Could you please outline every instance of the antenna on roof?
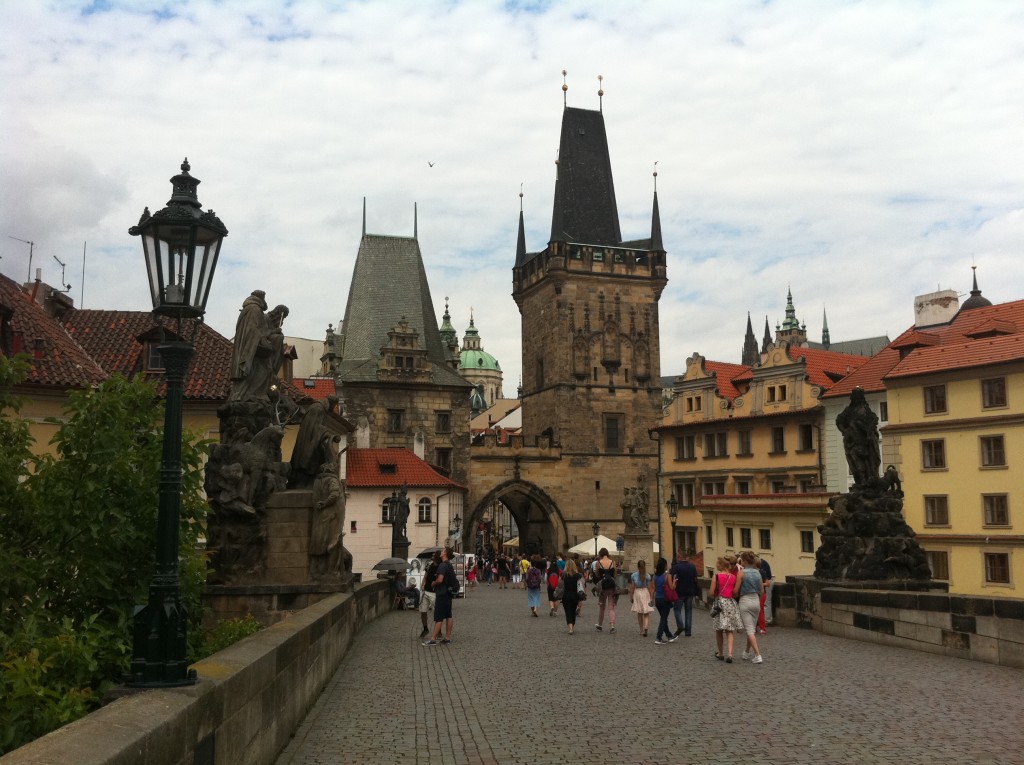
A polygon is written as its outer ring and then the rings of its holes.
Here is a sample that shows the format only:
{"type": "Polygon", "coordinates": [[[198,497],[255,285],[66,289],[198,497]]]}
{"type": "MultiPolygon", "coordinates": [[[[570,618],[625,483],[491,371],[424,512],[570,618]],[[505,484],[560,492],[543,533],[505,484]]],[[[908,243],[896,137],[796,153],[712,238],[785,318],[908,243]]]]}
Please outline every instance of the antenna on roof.
{"type": "Polygon", "coordinates": [[[418,240],[418,215],[417,204],[418,203],[414,202],[414,234],[413,238],[418,240]]]}
{"type": "Polygon", "coordinates": [[[568,88],[566,80],[567,72],[564,68],[562,71],[563,79],[563,84],[562,88],[563,92],[563,107],[567,109],[567,92],[568,88]]]}
{"type": "Polygon", "coordinates": [[[364,195],[363,200],[362,223],[362,236],[365,237],[366,233],[366,198],[364,195]]]}
{"type": "Polygon", "coordinates": [[[654,192],[657,193],[657,179],[658,175],[657,168],[658,161],[655,161],[654,164],[653,176],[654,180],[654,192]]]}
{"type": "Polygon", "coordinates": [[[599,95],[599,111],[603,114],[603,97],[604,93],[603,86],[603,76],[599,74],[598,76],[599,84],[598,97],[599,95]]]}
{"type": "Polygon", "coordinates": [[[32,273],[32,265],[34,246],[34,242],[22,239],[8,235],[10,236],[7,237],[30,245],[30,250],[27,281],[31,281],[32,273]]]}
{"type": "Polygon", "coordinates": [[[80,291],[80,302],[79,307],[84,309],[84,291],[85,275],[86,251],[87,243],[85,240],[83,243],[82,270],[82,281],[80,291]]]}
{"type": "Polygon", "coordinates": [[[56,262],[60,265],[62,270],[61,283],[65,288],[60,292],[69,292],[71,289],[71,285],[65,282],[65,274],[66,264],[54,255],[53,257],[56,262]]]}
{"type": "Polygon", "coordinates": [[[521,183],[519,195],[520,201],[520,212],[523,212],[523,196],[524,198],[523,188],[524,184],[522,183],[521,183]]]}

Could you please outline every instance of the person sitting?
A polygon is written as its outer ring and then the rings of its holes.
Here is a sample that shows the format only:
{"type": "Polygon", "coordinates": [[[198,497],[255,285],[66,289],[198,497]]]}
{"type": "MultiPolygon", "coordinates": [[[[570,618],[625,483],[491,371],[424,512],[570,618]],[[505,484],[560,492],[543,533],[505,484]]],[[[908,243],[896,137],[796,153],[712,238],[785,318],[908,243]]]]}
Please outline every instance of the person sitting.
{"type": "Polygon", "coordinates": [[[412,610],[418,609],[421,592],[414,581],[409,581],[405,588],[405,608],[412,610]]]}

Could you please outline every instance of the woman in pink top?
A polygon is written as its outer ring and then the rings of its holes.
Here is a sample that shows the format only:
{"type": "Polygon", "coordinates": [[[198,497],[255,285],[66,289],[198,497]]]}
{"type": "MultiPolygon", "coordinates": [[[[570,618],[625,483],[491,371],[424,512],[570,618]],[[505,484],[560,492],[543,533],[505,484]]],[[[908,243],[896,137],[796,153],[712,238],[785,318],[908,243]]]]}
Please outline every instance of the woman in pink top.
{"type": "Polygon", "coordinates": [[[734,635],[743,628],[736,600],[732,596],[739,586],[734,562],[724,557],[719,557],[716,562],[717,573],[712,580],[710,592],[713,604],[717,603],[720,607],[720,611],[713,621],[716,637],[717,651],[714,658],[733,663],[734,635]],[[723,638],[727,633],[727,655],[723,655],[723,638]]]}

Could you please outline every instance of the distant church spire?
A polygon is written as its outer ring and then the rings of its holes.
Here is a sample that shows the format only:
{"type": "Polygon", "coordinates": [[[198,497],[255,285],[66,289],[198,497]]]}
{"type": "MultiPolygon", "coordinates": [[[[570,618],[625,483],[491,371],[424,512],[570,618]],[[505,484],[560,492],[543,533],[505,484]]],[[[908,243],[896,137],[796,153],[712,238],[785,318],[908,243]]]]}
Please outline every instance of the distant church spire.
{"type": "Polygon", "coordinates": [[[830,335],[827,322],[827,313],[823,307],[823,317],[822,340],[822,346],[827,351],[830,347],[830,335]]]}
{"type": "Polygon", "coordinates": [[[752,328],[750,313],[748,313],[747,325],[741,357],[741,363],[746,366],[757,366],[760,361],[760,354],[758,348],[757,341],[752,328]]]}
{"type": "Polygon", "coordinates": [[[976,271],[976,265],[972,265],[973,277],[973,287],[970,293],[970,297],[961,305],[960,311],[990,306],[992,305],[991,301],[982,296],[981,290],[978,287],[976,271]]]}
{"type": "Polygon", "coordinates": [[[526,258],[525,232],[523,206],[523,192],[522,187],[519,194],[520,202],[520,206],[518,226],[518,235],[516,252],[515,267],[525,264],[526,258]]]}
{"type": "Polygon", "coordinates": [[[657,162],[655,162],[655,169],[653,173],[654,183],[654,191],[651,234],[651,249],[654,250],[664,252],[657,190],[657,178],[658,174],[656,168],[657,162]]]}
{"type": "Polygon", "coordinates": [[[768,316],[766,314],[764,332],[761,350],[762,353],[767,353],[769,348],[772,344],[772,338],[768,316]]]}

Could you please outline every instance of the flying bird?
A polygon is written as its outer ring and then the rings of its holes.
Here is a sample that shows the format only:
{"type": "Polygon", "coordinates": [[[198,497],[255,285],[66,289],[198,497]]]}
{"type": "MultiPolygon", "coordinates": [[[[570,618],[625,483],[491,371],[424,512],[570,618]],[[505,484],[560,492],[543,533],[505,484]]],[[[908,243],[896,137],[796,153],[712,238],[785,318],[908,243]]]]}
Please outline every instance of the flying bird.
{"type": "Polygon", "coordinates": [[[434,163],[429,161],[428,162],[429,167],[433,167],[434,165],[434,163]]]}

